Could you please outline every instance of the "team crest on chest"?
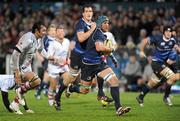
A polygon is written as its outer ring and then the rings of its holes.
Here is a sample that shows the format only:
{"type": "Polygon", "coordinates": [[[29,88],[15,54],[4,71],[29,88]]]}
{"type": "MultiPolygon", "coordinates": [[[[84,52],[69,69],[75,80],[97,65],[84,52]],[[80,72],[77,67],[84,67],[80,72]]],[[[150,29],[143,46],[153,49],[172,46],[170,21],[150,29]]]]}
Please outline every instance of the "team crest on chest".
{"type": "Polygon", "coordinates": [[[163,46],[165,45],[165,42],[161,42],[160,45],[163,46]]]}

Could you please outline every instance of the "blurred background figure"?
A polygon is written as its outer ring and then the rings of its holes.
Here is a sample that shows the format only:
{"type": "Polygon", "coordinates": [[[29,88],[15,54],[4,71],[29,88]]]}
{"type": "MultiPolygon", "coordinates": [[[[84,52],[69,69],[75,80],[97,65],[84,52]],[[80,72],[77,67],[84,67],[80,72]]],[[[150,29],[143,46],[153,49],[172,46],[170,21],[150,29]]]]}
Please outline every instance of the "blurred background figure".
{"type": "Polygon", "coordinates": [[[141,80],[142,82],[142,76],[141,78],[142,73],[141,68],[142,68],[136,57],[137,56],[133,53],[131,53],[129,57],[129,61],[126,66],[125,68],[125,72],[124,73],[127,80],[126,91],[137,91],[138,89],[138,85],[140,82],[141,80]]]}

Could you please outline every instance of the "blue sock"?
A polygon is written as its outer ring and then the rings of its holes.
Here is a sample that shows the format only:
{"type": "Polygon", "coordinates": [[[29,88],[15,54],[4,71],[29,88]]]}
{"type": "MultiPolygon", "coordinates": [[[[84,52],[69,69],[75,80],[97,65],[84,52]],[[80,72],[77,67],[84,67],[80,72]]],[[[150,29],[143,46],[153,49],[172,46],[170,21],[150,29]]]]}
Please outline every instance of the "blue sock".
{"type": "Polygon", "coordinates": [[[139,97],[142,101],[143,100],[146,94],[150,91],[150,87],[148,85],[144,85],[144,87],[143,87],[141,92],[140,93],[139,97]]]}
{"type": "Polygon", "coordinates": [[[36,93],[37,95],[41,95],[41,92],[47,84],[48,83],[46,83],[43,81],[42,81],[36,93]]]}
{"type": "Polygon", "coordinates": [[[105,96],[103,89],[104,80],[102,78],[98,77],[97,76],[98,89],[98,96],[105,96]]]}
{"type": "Polygon", "coordinates": [[[67,86],[64,85],[63,80],[60,80],[60,86],[58,91],[55,96],[55,100],[58,102],[60,102],[60,99],[62,94],[67,87],[67,86]]]}
{"type": "Polygon", "coordinates": [[[169,96],[171,92],[171,86],[173,85],[166,84],[166,90],[165,88],[164,98],[170,97],[169,96]]]}
{"type": "Polygon", "coordinates": [[[119,87],[110,87],[110,92],[112,97],[115,102],[115,106],[116,110],[120,107],[122,107],[120,103],[120,100],[119,93],[120,95],[119,91],[119,87]]]}

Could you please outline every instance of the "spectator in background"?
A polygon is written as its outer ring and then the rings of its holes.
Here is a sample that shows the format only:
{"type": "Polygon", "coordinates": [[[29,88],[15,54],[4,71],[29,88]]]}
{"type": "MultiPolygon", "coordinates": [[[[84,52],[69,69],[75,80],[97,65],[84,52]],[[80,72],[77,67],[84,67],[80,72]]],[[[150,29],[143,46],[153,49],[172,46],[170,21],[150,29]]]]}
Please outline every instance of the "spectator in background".
{"type": "Polygon", "coordinates": [[[146,29],[141,29],[139,33],[139,36],[137,40],[136,41],[138,45],[141,41],[143,39],[147,37],[147,33],[146,29]]]}
{"type": "Polygon", "coordinates": [[[129,62],[127,64],[125,68],[125,72],[124,73],[127,80],[127,92],[128,90],[137,91],[138,83],[139,80],[140,82],[142,78],[141,75],[142,77],[141,67],[140,63],[137,61],[136,56],[133,52],[132,54],[130,54],[129,58],[129,62]]]}

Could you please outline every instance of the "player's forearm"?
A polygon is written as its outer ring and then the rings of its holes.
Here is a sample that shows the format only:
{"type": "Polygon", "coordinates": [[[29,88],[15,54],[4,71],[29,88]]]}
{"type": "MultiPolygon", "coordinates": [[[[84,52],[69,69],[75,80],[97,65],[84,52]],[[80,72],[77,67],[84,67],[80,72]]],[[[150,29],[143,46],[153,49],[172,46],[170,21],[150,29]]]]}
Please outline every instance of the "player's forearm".
{"type": "Polygon", "coordinates": [[[14,50],[12,54],[13,67],[13,71],[19,70],[19,58],[21,53],[20,53],[15,50],[14,50]]]}
{"type": "Polygon", "coordinates": [[[177,45],[174,46],[174,47],[179,54],[180,52],[180,47],[177,45]]]}
{"type": "Polygon", "coordinates": [[[99,52],[104,52],[109,53],[113,51],[113,48],[108,48],[110,47],[105,46],[102,44],[100,45],[96,45],[96,50],[99,52]]]}
{"type": "Polygon", "coordinates": [[[8,97],[8,92],[1,91],[2,97],[3,102],[6,108],[9,112],[13,112],[9,107],[10,103],[8,97]]]}
{"type": "Polygon", "coordinates": [[[148,42],[148,39],[146,38],[142,40],[140,47],[140,51],[143,51],[144,53],[144,50],[148,42]]]}
{"type": "Polygon", "coordinates": [[[46,59],[54,61],[52,60],[54,60],[54,56],[50,54],[44,49],[42,50],[41,51],[41,55],[46,59]]]}
{"type": "Polygon", "coordinates": [[[78,40],[79,42],[83,42],[88,39],[93,32],[94,30],[92,28],[90,29],[86,32],[85,33],[81,32],[77,33],[78,40]]]}

